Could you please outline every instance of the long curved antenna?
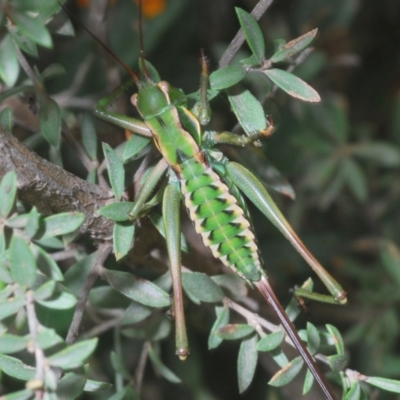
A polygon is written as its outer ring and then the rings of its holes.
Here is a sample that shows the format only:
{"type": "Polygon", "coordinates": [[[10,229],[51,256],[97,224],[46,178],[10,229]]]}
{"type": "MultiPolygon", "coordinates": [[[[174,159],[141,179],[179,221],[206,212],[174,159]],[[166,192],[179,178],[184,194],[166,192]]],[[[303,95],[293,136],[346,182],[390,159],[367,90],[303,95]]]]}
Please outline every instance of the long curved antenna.
{"type": "Polygon", "coordinates": [[[151,81],[151,80],[145,61],[144,43],[143,34],[143,19],[142,4],[142,0],[138,0],[139,21],[138,28],[139,45],[140,51],[140,60],[143,73],[147,81],[151,81]]]}
{"type": "MultiPolygon", "coordinates": [[[[63,5],[59,3],[60,7],[64,10],[64,12],[78,23],[88,34],[108,52],[127,72],[131,76],[135,83],[138,89],[142,87],[142,82],[138,75],[111,50],[111,49],[96,36],[73,14],[63,5]]],[[[141,2],[138,3],[141,4],[141,2]]]]}

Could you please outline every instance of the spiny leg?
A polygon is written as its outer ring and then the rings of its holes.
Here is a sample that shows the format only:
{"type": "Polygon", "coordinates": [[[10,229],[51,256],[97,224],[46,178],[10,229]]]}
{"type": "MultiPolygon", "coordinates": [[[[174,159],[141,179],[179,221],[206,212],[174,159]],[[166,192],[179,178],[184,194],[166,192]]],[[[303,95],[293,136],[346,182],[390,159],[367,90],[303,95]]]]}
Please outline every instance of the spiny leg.
{"type": "Polygon", "coordinates": [[[178,188],[174,184],[170,184],[165,188],[163,203],[163,216],[166,238],[167,248],[169,256],[171,277],[172,277],[173,293],[174,300],[173,304],[175,323],[175,332],[176,352],[181,360],[185,360],[189,353],[183,302],[183,297],[181,273],[181,252],[180,229],[180,204],[181,194],[178,188]]]}

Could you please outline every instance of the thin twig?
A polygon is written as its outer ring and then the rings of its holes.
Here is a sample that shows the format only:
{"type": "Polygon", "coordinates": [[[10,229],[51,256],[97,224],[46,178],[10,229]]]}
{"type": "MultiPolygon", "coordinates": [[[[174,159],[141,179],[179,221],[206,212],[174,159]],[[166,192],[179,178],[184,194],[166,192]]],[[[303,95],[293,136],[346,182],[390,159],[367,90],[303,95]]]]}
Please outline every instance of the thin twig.
{"type": "Polygon", "coordinates": [[[68,344],[74,343],[79,332],[80,325],[82,321],[83,315],[88,297],[91,289],[96,280],[100,273],[102,265],[110,252],[112,248],[110,244],[106,243],[100,247],[92,269],[89,274],[79,296],[74,315],[67,335],[66,342],[68,344]]]}
{"type": "Polygon", "coordinates": [[[134,383],[137,393],[140,394],[143,381],[143,378],[146,365],[148,357],[148,350],[150,342],[146,341],[143,346],[135,373],[134,379],[134,383]]]}
{"type": "MultiPolygon", "coordinates": [[[[219,62],[219,68],[225,67],[225,66],[229,65],[232,60],[244,42],[245,38],[242,29],[240,29],[222,56],[219,62]]],[[[251,13],[258,21],[269,7],[272,4],[273,0],[260,0],[254,8],[251,13]]]]}

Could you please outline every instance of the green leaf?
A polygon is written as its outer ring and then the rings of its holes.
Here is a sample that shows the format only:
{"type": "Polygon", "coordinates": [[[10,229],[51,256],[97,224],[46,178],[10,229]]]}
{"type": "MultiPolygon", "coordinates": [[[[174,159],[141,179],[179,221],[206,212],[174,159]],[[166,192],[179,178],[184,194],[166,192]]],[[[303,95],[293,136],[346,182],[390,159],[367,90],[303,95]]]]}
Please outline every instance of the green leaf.
{"type": "Polygon", "coordinates": [[[17,176],[15,171],[8,171],[4,176],[0,184],[0,196],[1,200],[0,205],[0,216],[4,218],[8,217],[14,206],[16,198],[17,188],[17,176]]]}
{"type": "Polygon", "coordinates": [[[317,328],[311,323],[307,321],[307,344],[311,355],[313,355],[318,351],[321,342],[319,332],[317,328]]]}
{"type": "Polygon", "coordinates": [[[152,307],[164,307],[172,305],[168,293],[167,293],[151,282],[140,278],[137,278],[129,273],[110,270],[104,270],[104,277],[112,287],[126,296],[142,304],[152,307]]]}
{"type": "Polygon", "coordinates": [[[255,18],[250,14],[243,10],[239,8],[235,8],[236,13],[238,17],[240,24],[247,42],[254,55],[257,59],[260,64],[264,61],[265,51],[265,45],[263,35],[261,30],[255,18]]]}
{"type": "Polygon", "coordinates": [[[114,195],[117,200],[120,200],[123,194],[124,188],[125,171],[124,170],[123,165],[117,154],[107,143],[103,143],[102,146],[104,155],[107,161],[107,168],[110,182],[114,195]]]}
{"type": "Polygon", "coordinates": [[[2,400],[28,400],[33,398],[34,394],[34,392],[28,389],[26,389],[24,390],[18,391],[7,395],[3,395],[2,398],[2,400]]]}
{"type": "Polygon", "coordinates": [[[12,128],[12,111],[11,107],[6,107],[1,111],[0,112],[0,127],[2,127],[8,131],[11,132],[12,128]]]}
{"type": "Polygon", "coordinates": [[[305,48],[312,42],[316,35],[319,29],[315,29],[289,42],[280,48],[269,60],[273,63],[281,62],[287,58],[291,57],[301,51],[305,48]]]}
{"type": "Polygon", "coordinates": [[[349,390],[346,394],[344,398],[344,400],[360,400],[361,398],[361,391],[360,384],[357,382],[352,382],[349,390]]]}
{"type": "Polygon", "coordinates": [[[94,338],[88,340],[82,341],[72,345],[53,355],[47,358],[48,364],[54,367],[59,367],[65,369],[70,369],[77,368],[83,366],[87,358],[92,354],[96,347],[98,342],[98,338],[94,338]]]}
{"type": "Polygon", "coordinates": [[[248,136],[252,136],[256,133],[267,129],[267,121],[265,117],[264,111],[261,105],[258,101],[247,89],[237,94],[227,96],[234,112],[240,124],[248,136]]]}
{"type": "Polygon", "coordinates": [[[90,303],[95,307],[100,308],[124,308],[128,307],[131,301],[125,296],[113,288],[109,285],[103,285],[92,288],[89,295],[89,299],[90,303]]]}
{"type": "Polygon", "coordinates": [[[37,346],[44,350],[48,349],[54,346],[59,345],[63,343],[63,339],[58,335],[54,329],[49,329],[45,328],[35,337],[34,341],[37,346]]]}
{"type": "Polygon", "coordinates": [[[42,238],[48,238],[50,237],[64,235],[72,232],[79,228],[85,219],[85,214],[77,212],[64,212],[66,213],[61,213],[44,218],[44,233],[42,238]]]}
{"type": "Polygon", "coordinates": [[[275,332],[274,332],[263,337],[257,344],[257,350],[260,351],[268,351],[268,352],[276,349],[281,345],[285,338],[285,333],[283,330],[279,330],[275,332]]]}
{"type": "Polygon", "coordinates": [[[400,250],[393,242],[389,241],[384,241],[381,245],[380,259],[383,265],[387,272],[396,283],[400,287],[400,250]]]}
{"type": "Polygon", "coordinates": [[[24,35],[16,25],[8,25],[7,28],[12,37],[12,38],[17,46],[23,51],[29,55],[36,57],[38,56],[38,53],[36,44],[32,41],[25,35],[24,35]]]}
{"type": "Polygon", "coordinates": [[[224,326],[228,324],[229,320],[230,313],[228,307],[224,306],[225,307],[215,307],[217,317],[213,325],[209,335],[208,342],[208,349],[210,350],[215,348],[219,346],[223,339],[217,335],[218,330],[224,326]]]}
{"type": "Polygon", "coordinates": [[[129,325],[134,324],[143,320],[149,316],[152,312],[152,308],[149,307],[141,304],[137,302],[133,301],[130,305],[125,311],[125,312],[121,321],[121,325],[129,325]]]}
{"type": "Polygon", "coordinates": [[[149,345],[148,349],[148,353],[153,366],[156,372],[172,383],[181,383],[181,379],[175,375],[172,371],[163,364],[161,360],[156,353],[151,345],[149,345]]]}
{"type": "Polygon", "coordinates": [[[118,355],[113,351],[112,350],[110,357],[112,366],[115,372],[119,375],[126,380],[130,381],[131,376],[129,372],[125,366],[121,358],[122,357],[118,355]]]}
{"type": "Polygon", "coordinates": [[[326,323],[326,327],[328,331],[332,336],[333,342],[335,346],[337,354],[340,355],[344,355],[345,350],[344,345],[343,339],[340,333],[336,327],[332,325],[326,323]]]}
{"type": "Polygon", "coordinates": [[[211,74],[209,78],[210,80],[210,85],[211,89],[216,90],[221,90],[226,89],[233,86],[244,78],[246,74],[244,68],[240,65],[230,65],[219,69],[211,74]]]}
{"type": "Polygon", "coordinates": [[[340,354],[336,354],[338,355],[332,355],[328,357],[328,361],[331,368],[334,372],[339,372],[343,371],[346,367],[348,363],[348,358],[346,355],[340,354]]]}
{"type": "Polygon", "coordinates": [[[4,373],[8,375],[17,379],[26,381],[34,379],[36,371],[36,369],[23,363],[20,360],[13,357],[0,354],[0,370],[4,373]]]}
{"type": "Polygon", "coordinates": [[[40,121],[40,125],[41,131],[43,136],[49,144],[58,149],[60,145],[61,135],[61,112],[59,107],[57,103],[51,98],[47,98],[46,100],[42,101],[39,113],[40,121]]]}
{"type": "Polygon", "coordinates": [[[52,47],[52,41],[51,36],[45,25],[36,19],[29,16],[25,14],[19,13],[12,13],[11,17],[22,33],[24,33],[29,39],[38,44],[45,47],[50,48],[52,47]]]}
{"type": "Polygon", "coordinates": [[[92,119],[86,111],[83,116],[81,124],[81,128],[82,142],[85,149],[87,153],[92,161],[97,161],[97,149],[98,145],[97,136],[94,124],[92,119]]]}
{"type": "Polygon", "coordinates": [[[263,71],[263,72],[269,79],[287,93],[293,97],[297,98],[304,101],[313,102],[318,102],[321,100],[319,94],[310,86],[302,80],[294,75],[286,71],[278,69],[273,68],[263,71]]]}
{"type": "Polygon", "coordinates": [[[8,317],[17,313],[22,306],[24,306],[25,302],[25,298],[22,296],[18,297],[15,297],[11,299],[1,300],[0,301],[0,320],[2,320],[8,317]]]}
{"type": "Polygon", "coordinates": [[[303,365],[303,360],[301,357],[297,357],[288,364],[276,373],[271,379],[268,384],[275,387],[280,387],[284,386],[293,380],[297,376],[301,369],[303,365]]]}
{"type": "Polygon", "coordinates": [[[57,393],[57,400],[73,400],[77,398],[81,395],[84,389],[87,379],[85,375],[73,372],[68,372],[58,381],[57,386],[56,395],[57,393]]]}
{"type": "Polygon", "coordinates": [[[134,222],[128,221],[126,222],[117,222],[114,224],[113,235],[113,243],[115,256],[117,261],[121,259],[127,255],[133,245],[135,231],[135,227],[134,222]]]}
{"type": "Polygon", "coordinates": [[[313,375],[309,369],[307,369],[306,374],[304,381],[303,388],[303,395],[306,395],[311,389],[313,385],[315,379],[313,375]]]}
{"type": "Polygon", "coordinates": [[[189,273],[185,271],[182,275],[182,284],[185,291],[188,296],[197,304],[201,302],[207,302],[212,303],[221,301],[224,296],[223,292],[219,286],[207,275],[203,273],[197,272],[189,273]]]}
{"type": "Polygon", "coordinates": [[[44,275],[53,280],[58,281],[63,281],[64,277],[60,269],[54,259],[44,250],[40,247],[31,242],[30,246],[31,250],[35,257],[38,268],[44,275]]]}
{"type": "Polygon", "coordinates": [[[15,282],[23,286],[32,287],[35,281],[36,277],[36,262],[34,257],[28,245],[24,239],[20,237],[14,235],[11,240],[10,247],[10,266],[11,274],[15,282]]]}
{"type": "Polygon", "coordinates": [[[247,296],[248,291],[246,283],[243,279],[236,275],[230,274],[224,274],[218,275],[211,276],[211,279],[219,286],[225,289],[229,292],[230,297],[237,299],[242,299],[247,296]]]}
{"type": "Polygon", "coordinates": [[[258,336],[254,335],[247,339],[243,340],[240,346],[240,350],[239,350],[237,367],[238,373],[238,378],[239,392],[242,393],[248,388],[251,383],[253,379],[257,363],[258,353],[256,348],[257,342],[257,337],[258,336]]]}
{"type": "Polygon", "coordinates": [[[36,207],[33,207],[28,215],[24,229],[24,234],[28,239],[32,239],[35,235],[37,232],[39,228],[39,221],[41,216],[40,215],[36,207]]]}
{"type": "Polygon", "coordinates": [[[375,142],[362,143],[352,147],[352,154],[358,157],[369,160],[369,161],[373,161],[382,166],[387,167],[398,167],[400,164],[400,152],[397,146],[390,144],[390,143],[374,141],[375,142]]]}
{"type": "Polygon", "coordinates": [[[151,139],[135,134],[133,134],[129,139],[126,144],[124,148],[123,155],[123,161],[124,163],[131,160],[135,159],[136,156],[141,154],[139,153],[150,143],[151,139]]]}
{"type": "Polygon", "coordinates": [[[373,386],[378,387],[387,391],[395,393],[400,393],[400,382],[399,380],[395,380],[378,377],[367,377],[366,382],[373,386]]]}
{"type": "Polygon", "coordinates": [[[12,38],[9,34],[6,34],[3,39],[0,43],[0,77],[4,82],[7,86],[12,87],[16,82],[19,74],[20,68],[17,57],[17,55],[12,38]]]}
{"type": "Polygon", "coordinates": [[[8,334],[2,334],[0,337],[0,353],[7,354],[8,354],[20,351],[26,348],[27,347],[30,340],[29,337],[21,337],[16,335],[8,334]]]}
{"type": "Polygon", "coordinates": [[[250,325],[246,324],[229,324],[220,328],[216,331],[216,335],[221,338],[227,340],[234,340],[241,339],[253,333],[254,331],[254,327],[250,325]]]}
{"type": "Polygon", "coordinates": [[[107,390],[111,389],[113,385],[109,383],[99,381],[95,381],[90,379],[87,379],[87,380],[84,387],[84,391],[87,392],[93,393],[105,390],[107,390]]]}
{"type": "Polygon", "coordinates": [[[340,172],[346,181],[348,187],[353,194],[356,199],[361,202],[365,202],[368,198],[368,194],[367,179],[364,172],[358,164],[357,162],[350,158],[346,158],[341,160],[340,167],[340,172]]]}
{"type": "Polygon", "coordinates": [[[74,295],[64,291],[63,292],[59,292],[54,295],[49,299],[45,300],[36,300],[37,302],[38,303],[47,308],[55,310],[65,310],[70,309],[76,305],[77,301],[76,297],[74,295]]]}
{"type": "Polygon", "coordinates": [[[51,280],[42,285],[34,291],[34,298],[37,300],[45,300],[51,296],[52,296],[55,290],[56,286],[56,282],[51,280]]]}
{"type": "MultiPolygon", "coordinates": [[[[112,220],[120,222],[129,221],[128,212],[132,209],[133,202],[118,202],[118,201],[107,205],[99,209],[98,212],[101,215],[112,220]]],[[[133,224],[133,222],[130,223],[133,224]]]]}

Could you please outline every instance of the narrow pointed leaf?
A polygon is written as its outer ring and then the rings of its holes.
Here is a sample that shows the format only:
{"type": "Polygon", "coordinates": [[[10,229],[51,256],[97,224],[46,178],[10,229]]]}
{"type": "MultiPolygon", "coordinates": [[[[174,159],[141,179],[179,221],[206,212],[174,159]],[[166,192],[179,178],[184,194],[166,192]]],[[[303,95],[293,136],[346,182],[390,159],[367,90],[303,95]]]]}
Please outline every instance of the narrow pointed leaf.
{"type": "Polygon", "coordinates": [[[307,323],[307,342],[308,348],[312,356],[313,355],[318,351],[321,342],[320,337],[318,330],[312,323],[308,322],[307,323]]]}
{"type": "Polygon", "coordinates": [[[153,366],[156,371],[162,376],[169,381],[173,383],[181,383],[181,379],[177,376],[168,368],[164,365],[154,350],[152,346],[149,346],[149,356],[153,366]]]}
{"type": "Polygon", "coordinates": [[[220,328],[216,331],[216,335],[221,338],[227,340],[234,340],[241,339],[253,333],[255,328],[250,325],[246,324],[229,324],[220,328]]]}
{"type": "Polygon", "coordinates": [[[57,388],[56,392],[57,394],[57,400],[73,400],[78,398],[82,394],[87,380],[86,376],[82,373],[68,372],[57,382],[57,388]]]}
{"type": "Polygon", "coordinates": [[[239,392],[242,393],[248,388],[251,383],[253,379],[257,364],[258,357],[258,353],[256,348],[257,342],[257,337],[258,336],[254,335],[249,338],[242,341],[239,351],[237,369],[238,367],[238,378],[239,392]]]}
{"type": "Polygon", "coordinates": [[[291,57],[304,49],[312,42],[316,35],[319,29],[315,29],[289,42],[280,48],[269,60],[273,63],[281,62],[287,58],[291,57]]]}
{"type": "Polygon", "coordinates": [[[85,214],[76,212],[65,212],[67,213],[62,213],[51,216],[44,219],[45,234],[41,237],[46,238],[56,236],[64,235],[72,232],[79,228],[85,219],[85,214]]]}
{"type": "Polygon", "coordinates": [[[0,301],[0,320],[4,319],[8,317],[17,313],[22,306],[24,306],[25,302],[25,298],[22,296],[18,297],[16,297],[11,299],[1,300],[0,301]]]}
{"type": "Polygon", "coordinates": [[[319,94],[310,86],[302,80],[294,75],[286,71],[274,68],[263,71],[266,76],[273,82],[283,90],[287,93],[293,97],[306,101],[311,102],[318,102],[321,100],[319,94]]]}
{"type": "Polygon", "coordinates": [[[56,282],[54,281],[48,281],[42,285],[34,291],[34,295],[35,299],[40,300],[45,300],[51,296],[52,296],[55,290],[56,286],[56,282]]]}
{"type": "Polygon", "coordinates": [[[208,349],[213,349],[219,346],[219,345],[223,340],[222,338],[217,335],[217,331],[222,327],[228,324],[229,320],[229,315],[230,315],[228,307],[215,307],[215,309],[217,317],[212,327],[208,340],[208,349]]]}
{"type": "Polygon", "coordinates": [[[387,167],[398,167],[400,164],[400,152],[398,146],[388,143],[375,141],[373,142],[363,143],[353,147],[352,152],[355,156],[371,161],[373,161],[382,166],[387,167]]]}
{"type": "Polygon", "coordinates": [[[400,381],[398,380],[389,379],[378,377],[367,377],[366,382],[373,386],[378,387],[387,391],[395,393],[400,393],[400,381]]]}
{"type": "Polygon", "coordinates": [[[338,355],[333,355],[328,357],[328,361],[331,368],[334,372],[340,372],[344,370],[348,364],[348,358],[346,355],[342,355],[336,354],[338,355]]]}
{"type": "Polygon", "coordinates": [[[0,217],[7,218],[14,206],[16,198],[17,188],[17,177],[15,171],[8,171],[4,176],[0,184],[0,217]]]}
{"type": "Polygon", "coordinates": [[[297,376],[301,369],[304,363],[302,357],[297,357],[288,364],[276,373],[271,379],[268,384],[275,387],[279,387],[284,386],[293,380],[297,376]]]}
{"type": "Polygon", "coordinates": [[[264,59],[265,51],[265,45],[263,35],[261,30],[255,18],[250,14],[243,10],[239,8],[235,8],[240,24],[247,42],[254,55],[257,59],[260,65],[264,59]]]}
{"type": "Polygon", "coordinates": [[[89,379],[87,379],[87,380],[84,387],[84,391],[87,392],[93,393],[111,389],[113,385],[109,383],[105,382],[97,381],[89,379]]]}
{"type": "Polygon", "coordinates": [[[148,317],[153,311],[153,309],[140,303],[133,301],[130,305],[125,311],[124,315],[121,321],[121,325],[131,325],[141,321],[148,317]]]}
{"type": "Polygon", "coordinates": [[[117,261],[121,259],[127,255],[133,245],[134,236],[135,230],[135,225],[130,221],[125,222],[117,222],[114,224],[113,235],[113,243],[115,256],[117,261]]]}
{"type": "Polygon", "coordinates": [[[76,305],[77,301],[76,297],[72,294],[64,291],[58,293],[50,298],[45,300],[36,300],[37,302],[38,303],[47,308],[55,310],[65,310],[70,309],[76,305]]]}
{"type": "Polygon", "coordinates": [[[182,273],[182,281],[183,287],[185,291],[191,298],[201,302],[207,302],[212,303],[221,301],[224,296],[222,289],[208,276],[205,274],[196,272],[190,273],[184,272],[186,273],[182,273]]]}
{"type": "Polygon", "coordinates": [[[210,76],[210,85],[211,89],[216,90],[222,90],[233,86],[244,78],[246,74],[244,68],[240,65],[230,65],[225,67],[221,68],[214,72],[210,76]]]}
{"type": "Polygon", "coordinates": [[[61,139],[61,112],[59,107],[57,103],[52,99],[48,97],[41,105],[39,113],[40,121],[40,126],[42,134],[48,143],[57,149],[59,148],[61,139]]]}
{"type": "Polygon", "coordinates": [[[34,341],[37,346],[44,350],[48,349],[52,347],[60,344],[63,343],[63,339],[58,335],[54,329],[44,329],[35,337],[34,341]]]}
{"type": "Polygon", "coordinates": [[[9,334],[4,334],[0,336],[0,353],[7,354],[9,354],[20,351],[27,347],[30,339],[27,337],[23,337],[15,335],[9,334]]]}
{"type": "Polygon", "coordinates": [[[260,340],[257,344],[257,350],[260,351],[270,351],[274,350],[280,346],[285,338],[285,333],[282,329],[267,335],[260,340]]]}
{"type": "Polygon", "coordinates": [[[1,111],[0,112],[0,126],[4,128],[8,131],[11,132],[12,128],[12,112],[11,107],[6,107],[1,111]]]}
{"type": "Polygon", "coordinates": [[[329,333],[332,335],[333,339],[336,349],[337,354],[340,355],[344,355],[345,347],[344,349],[344,344],[342,336],[336,327],[332,325],[326,323],[326,327],[329,333]]]}
{"type": "Polygon", "coordinates": [[[8,375],[17,379],[26,381],[34,379],[36,371],[36,369],[23,363],[18,359],[13,357],[0,354],[0,370],[4,373],[8,375]]]}
{"type": "Polygon", "coordinates": [[[93,161],[97,160],[97,156],[98,144],[97,136],[94,124],[92,119],[88,113],[85,113],[82,119],[81,127],[82,133],[82,142],[85,149],[87,153],[91,159],[93,161]]]}
{"type": "Polygon", "coordinates": [[[107,166],[108,174],[110,182],[114,195],[117,200],[120,200],[123,194],[124,189],[124,185],[125,173],[122,162],[119,158],[117,154],[107,143],[103,143],[102,146],[104,155],[107,161],[107,166]]]}
{"type": "Polygon", "coordinates": [[[30,248],[35,257],[38,268],[41,272],[49,278],[56,281],[63,281],[64,277],[59,267],[53,258],[42,248],[38,246],[31,242],[30,248]]]}
{"type": "Polygon", "coordinates": [[[34,394],[34,392],[28,389],[26,389],[24,390],[18,391],[10,394],[4,395],[2,396],[2,400],[28,400],[33,398],[34,394]]]}
{"type": "Polygon", "coordinates": [[[36,262],[34,257],[28,245],[25,240],[19,237],[14,235],[12,238],[10,245],[10,266],[11,274],[15,282],[23,286],[32,287],[35,281],[36,277],[36,262]]]}
{"type": "Polygon", "coordinates": [[[3,39],[0,43],[0,77],[4,82],[7,86],[11,87],[15,84],[19,74],[20,69],[18,61],[16,52],[13,41],[10,35],[6,34],[3,39]]]}
{"type": "Polygon", "coordinates": [[[126,144],[124,148],[123,157],[123,162],[133,159],[138,155],[139,155],[142,150],[149,144],[151,139],[135,134],[133,134],[129,139],[126,144]]]}
{"type": "Polygon", "coordinates": [[[360,384],[357,382],[352,382],[350,389],[346,394],[344,398],[344,400],[360,400],[361,398],[361,391],[360,384]]]}
{"type": "Polygon", "coordinates": [[[165,307],[171,305],[169,294],[151,282],[143,279],[134,277],[132,274],[124,272],[109,270],[104,270],[104,276],[111,286],[118,291],[128,297],[142,304],[152,307],[165,307]]]}
{"type": "Polygon", "coordinates": [[[15,43],[21,50],[30,55],[34,57],[38,57],[37,45],[25,35],[24,35],[16,25],[8,25],[7,28],[11,35],[15,43]]]}
{"type": "Polygon", "coordinates": [[[307,394],[311,389],[313,385],[315,379],[310,370],[308,369],[307,368],[306,375],[304,380],[303,389],[303,395],[307,394]]]}
{"type": "Polygon", "coordinates": [[[118,202],[118,201],[107,205],[99,209],[98,212],[101,215],[112,220],[120,222],[127,221],[129,220],[128,213],[132,207],[134,203],[130,202],[118,202]]]}
{"type": "Polygon", "coordinates": [[[87,358],[92,354],[95,349],[97,345],[98,339],[94,338],[95,339],[91,339],[76,343],[51,356],[47,358],[49,364],[54,367],[59,367],[65,369],[71,369],[81,367],[84,363],[87,358]]]}

